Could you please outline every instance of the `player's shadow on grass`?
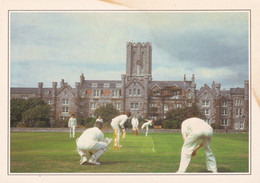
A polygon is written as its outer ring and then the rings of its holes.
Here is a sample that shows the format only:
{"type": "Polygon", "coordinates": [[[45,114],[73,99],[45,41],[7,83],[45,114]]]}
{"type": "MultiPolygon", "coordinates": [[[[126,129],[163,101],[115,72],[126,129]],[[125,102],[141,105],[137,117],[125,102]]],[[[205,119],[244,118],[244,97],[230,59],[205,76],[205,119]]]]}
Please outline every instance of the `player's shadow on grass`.
{"type": "MultiPolygon", "coordinates": [[[[224,167],[218,167],[218,171],[219,173],[224,172],[222,173],[233,172],[231,170],[224,167]]],[[[209,171],[207,171],[207,169],[202,169],[197,172],[202,173],[212,173],[209,171]]]]}
{"type": "Polygon", "coordinates": [[[218,172],[226,173],[231,172],[235,172],[230,169],[228,169],[224,167],[218,167],[218,172]]]}
{"type": "Polygon", "coordinates": [[[100,161],[101,164],[104,165],[112,165],[126,163],[123,161],[108,161],[104,162],[100,161]]]}

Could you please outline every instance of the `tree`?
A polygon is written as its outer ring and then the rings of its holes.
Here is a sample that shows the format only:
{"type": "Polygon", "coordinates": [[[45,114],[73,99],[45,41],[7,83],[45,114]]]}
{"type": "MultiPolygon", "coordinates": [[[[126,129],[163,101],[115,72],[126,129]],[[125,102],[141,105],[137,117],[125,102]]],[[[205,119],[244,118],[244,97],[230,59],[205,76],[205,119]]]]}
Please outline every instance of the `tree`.
{"type": "Polygon", "coordinates": [[[11,125],[12,127],[16,126],[19,122],[24,122],[25,126],[29,126],[31,127],[36,126],[39,124],[41,126],[49,126],[50,114],[51,107],[39,98],[31,98],[27,100],[23,99],[11,99],[10,105],[11,115],[10,120],[11,118],[11,125]],[[40,124],[38,123],[41,122],[40,124]]]}
{"type": "Polygon", "coordinates": [[[158,114],[158,109],[155,107],[151,107],[150,109],[150,113],[152,116],[156,116],[157,118],[158,114]]]}
{"type": "Polygon", "coordinates": [[[17,125],[17,123],[22,121],[22,114],[26,109],[26,103],[27,103],[25,99],[21,99],[15,98],[13,99],[11,99],[10,104],[10,116],[11,114],[10,118],[11,126],[13,127],[17,125]]]}
{"type": "Polygon", "coordinates": [[[96,117],[101,116],[103,120],[104,123],[111,122],[112,118],[117,117],[115,116],[119,115],[119,111],[117,110],[116,109],[113,105],[114,104],[108,104],[105,106],[103,106],[95,110],[94,114],[96,117]]]}
{"type": "Polygon", "coordinates": [[[160,98],[161,106],[161,113],[162,111],[161,116],[163,119],[164,115],[164,109],[165,101],[170,98],[178,95],[181,91],[181,89],[175,86],[167,86],[163,88],[158,88],[152,91],[148,92],[148,95],[151,97],[156,98],[160,98]]]}
{"type": "Polygon", "coordinates": [[[185,120],[189,118],[194,117],[202,118],[204,117],[201,111],[197,105],[193,105],[192,107],[187,107],[175,109],[173,109],[167,112],[166,115],[165,124],[167,124],[167,127],[171,126],[171,128],[177,128],[177,129],[181,128],[181,123],[185,120]],[[169,122],[169,120],[171,124],[172,123],[170,126],[169,122]]]}
{"type": "Polygon", "coordinates": [[[29,127],[33,127],[37,126],[37,122],[38,123],[41,121],[49,122],[49,118],[51,109],[50,106],[46,105],[38,105],[32,108],[29,108],[29,109],[22,113],[22,119],[26,126],[29,127]]]}

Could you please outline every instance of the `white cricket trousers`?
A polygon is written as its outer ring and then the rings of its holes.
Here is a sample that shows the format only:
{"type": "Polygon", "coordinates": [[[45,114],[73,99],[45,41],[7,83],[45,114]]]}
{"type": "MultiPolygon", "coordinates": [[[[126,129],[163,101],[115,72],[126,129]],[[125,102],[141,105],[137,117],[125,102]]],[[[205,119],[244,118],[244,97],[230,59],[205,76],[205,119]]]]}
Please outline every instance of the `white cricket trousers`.
{"type": "Polygon", "coordinates": [[[181,159],[179,168],[178,173],[185,173],[188,166],[190,162],[191,156],[192,153],[196,146],[198,141],[202,139],[203,143],[203,148],[205,153],[207,169],[208,171],[217,172],[217,167],[215,158],[209,146],[210,146],[211,139],[213,132],[213,130],[211,130],[206,133],[204,132],[197,133],[193,133],[189,134],[184,143],[182,147],[181,155],[181,159]]]}
{"type": "Polygon", "coordinates": [[[75,126],[71,126],[70,129],[70,137],[73,137],[74,139],[75,135],[75,126]]]}
{"type": "Polygon", "coordinates": [[[143,125],[141,128],[144,129],[144,127],[146,128],[145,136],[146,135],[147,136],[148,135],[149,127],[150,126],[145,126],[143,125]]]}
{"type": "Polygon", "coordinates": [[[109,146],[110,145],[105,142],[97,142],[97,143],[93,145],[94,144],[89,144],[83,143],[84,141],[80,143],[79,144],[77,139],[76,143],[77,141],[77,149],[78,153],[82,158],[82,156],[86,156],[87,158],[87,153],[89,152],[93,153],[91,157],[92,160],[94,160],[94,162],[98,160],[101,155],[108,149],[109,146]]]}
{"type": "Polygon", "coordinates": [[[114,145],[117,146],[115,145],[119,146],[120,138],[119,140],[120,136],[120,129],[119,125],[113,123],[113,121],[112,119],[111,126],[115,134],[114,145]]]}
{"type": "Polygon", "coordinates": [[[133,130],[138,130],[138,126],[133,126],[133,130]]]}

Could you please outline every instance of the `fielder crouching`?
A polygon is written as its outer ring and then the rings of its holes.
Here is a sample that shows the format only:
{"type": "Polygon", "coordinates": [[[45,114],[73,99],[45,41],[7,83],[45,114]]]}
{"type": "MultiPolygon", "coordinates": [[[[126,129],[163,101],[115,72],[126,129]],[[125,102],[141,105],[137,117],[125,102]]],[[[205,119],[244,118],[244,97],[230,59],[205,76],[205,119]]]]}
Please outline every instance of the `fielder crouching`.
{"type": "Polygon", "coordinates": [[[102,133],[102,129],[103,123],[99,122],[100,123],[96,123],[96,127],[88,128],[90,129],[85,130],[82,134],[76,141],[77,146],[77,150],[79,154],[81,157],[80,164],[82,165],[87,164],[87,153],[89,153],[91,157],[90,158],[88,162],[89,163],[94,165],[98,165],[100,164],[98,161],[101,156],[105,153],[109,146],[112,140],[111,138],[104,138],[104,134],[102,133]]]}
{"type": "Polygon", "coordinates": [[[182,124],[181,126],[181,130],[184,141],[184,143],[182,147],[181,155],[181,159],[179,169],[176,173],[185,173],[188,166],[190,162],[191,157],[195,156],[198,149],[203,146],[204,152],[205,152],[206,160],[207,170],[213,172],[213,173],[217,173],[217,167],[215,157],[213,154],[212,150],[210,148],[210,144],[213,133],[213,130],[211,126],[207,124],[204,120],[197,118],[193,117],[193,118],[186,119],[182,124]],[[203,141],[196,147],[197,141],[198,143],[201,139],[203,141]]]}

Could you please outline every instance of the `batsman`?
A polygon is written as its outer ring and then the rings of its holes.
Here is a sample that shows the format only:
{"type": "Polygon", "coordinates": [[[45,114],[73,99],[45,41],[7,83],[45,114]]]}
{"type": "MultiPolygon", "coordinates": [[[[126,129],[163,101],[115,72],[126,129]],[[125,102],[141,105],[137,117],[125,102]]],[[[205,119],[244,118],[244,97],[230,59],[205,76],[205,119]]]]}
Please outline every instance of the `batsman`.
{"type": "Polygon", "coordinates": [[[116,117],[112,119],[111,124],[111,126],[115,134],[114,145],[114,146],[119,147],[120,147],[120,132],[121,134],[120,129],[122,129],[123,137],[124,139],[126,133],[124,124],[128,121],[130,116],[131,116],[131,112],[126,112],[126,114],[123,114],[116,117]]]}

